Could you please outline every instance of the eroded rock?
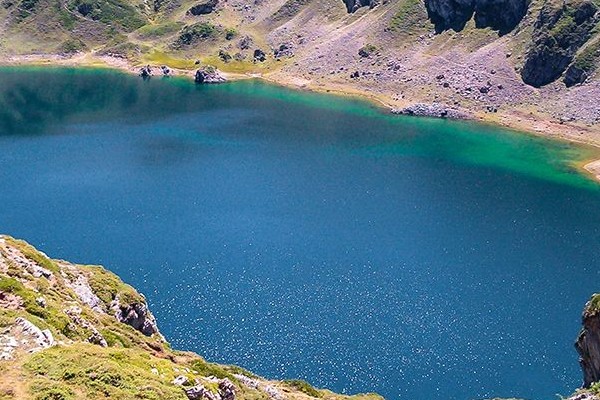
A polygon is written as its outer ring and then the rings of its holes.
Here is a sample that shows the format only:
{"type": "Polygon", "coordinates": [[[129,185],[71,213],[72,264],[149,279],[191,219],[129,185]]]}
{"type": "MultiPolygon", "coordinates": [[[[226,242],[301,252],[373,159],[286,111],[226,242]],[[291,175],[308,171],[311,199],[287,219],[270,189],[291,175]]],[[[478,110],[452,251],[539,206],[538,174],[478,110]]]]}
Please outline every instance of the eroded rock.
{"type": "Polygon", "coordinates": [[[566,71],[565,75],[563,80],[566,86],[569,87],[585,82],[588,77],[588,74],[586,70],[572,63],[566,71]]]}
{"type": "Polygon", "coordinates": [[[218,0],[208,0],[201,3],[195,5],[190,8],[187,12],[187,14],[196,16],[201,15],[209,14],[213,12],[218,4],[218,0]]]}
{"type": "Polygon", "coordinates": [[[218,394],[212,392],[206,388],[202,384],[198,384],[185,390],[185,392],[189,400],[221,400],[218,394]]]}
{"type": "Polygon", "coordinates": [[[586,388],[590,387],[592,383],[600,381],[600,314],[597,302],[600,301],[600,294],[594,294],[591,299],[585,306],[582,316],[582,328],[575,343],[576,349],[580,357],[579,362],[582,369],[584,380],[583,384],[586,388]]]}
{"type": "Polygon", "coordinates": [[[34,324],[26,319],[21,317],[19,317],[15,320],[15,324],[22,329],[23,334],[30,336],[32,338],[39,349],[42,349],[50,347],[54,344],[54,339],[52,333],[48,329],[42,330],[34,324]]]}
{"type": "Polygon", "coordinates": [[[151,313],[145,303],[121,304],[118,296],[111,304],[110,307],[114,312],[115,317],[119,322],[127,324],[147,336],[151,336],[159,333],[154,316],[151,313]]]}
{"type": "Polygon", "coordinates": [[[598,8],[591,0],[578,0],[571,2],[558,4],[552,0],[547,0],[541,10],[535,25],[532,42],[529,47],[521,74],[523,81],[531,86],[540,87],[558,79],[572,61],[578,49],[587,42],[599,18],[597,14],[598,8]]]}
{"type": "Polygon", "coordinates": [[[343,0],[344,3],[346,7],[348,13],[353,13],[359,9],[359,8],[367,6],[370,8],[373,8],[380,3],[379,2],[378,0],[343,0]]]}
{"type": "Polygon", "coordinates": [[[222,400],[235,400],[236,397],[235,392],[235,385],[228,379],[226,378],[220,381],[218,388],[219,388],[219,393],[222,400]]]}
{"type": "Polygon", "coordinates": [[[264,51],[260,49],[255,49],[253,55],[254,61],[264,62],[266,59],[266,55],[264,51]]]}
{"type": "Polygon", "coordinates": [[[82,302],[98,313],[103,313],[103,303],[94,293],[89,284],[87,277],[80,273],[78,273],[76,267],[62,263],[62,267],[71,272],[71,275],[64,273],[62,274],[65,279],[65,283],[71,288],[82,302]]]}
{"type": "Polygon", "coordinates": [[[211,66],[207,66],[196,71],[194,80],[197,84],[201,84],[222,83],[228,81],[217,69],[211,66]]]}
{"type": "Polygon", "coordinates": [[[437,33],[450,29],[457,31],[461,31],[469,20],[474,17],[477,28],[484,28],[489,27],[495,30],[498,30],[500,34],[505,34],[513,30],[526,14],[528,5],[527,0],[425,0],[425,5],[430,19],[435,26],[437,33]]]}

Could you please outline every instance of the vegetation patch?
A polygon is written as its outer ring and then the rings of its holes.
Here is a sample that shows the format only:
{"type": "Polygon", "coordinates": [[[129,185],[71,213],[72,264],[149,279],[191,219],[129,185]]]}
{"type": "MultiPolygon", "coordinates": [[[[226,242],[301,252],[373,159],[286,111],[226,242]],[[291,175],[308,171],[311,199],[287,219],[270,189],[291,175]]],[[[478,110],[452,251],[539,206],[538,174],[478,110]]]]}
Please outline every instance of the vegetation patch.
{"type": "Polygon", "coordinates": [[[166,65],[172,68],[183,69],[192,69],[196,67],[195,60],[185,59],[176,57],[160,51],[152,51],[144,57],[144,60],[150,63],[162,65],[166,65]]]}
{"type": "Polygon", "coordinates": [[[80,40],[76,38],[69,38],[61,44],[58,51],[64,54],[73,54],[82,51],[86,50],[87,47],[85,43],[80,40]]]}
{"type": "Polygon", "coordinates": [[[304,5],[310,3],[310,0],[288,0],[273,14],[272,19],[275,21],[281,20],[281,19],[293,17],[299,13],[304,5]]]}
{"type": "Polygon", "coordinates": [[[234,28],[229,28],[225,29],[225,39],[227,40],[231,40],[238,36],[238,31],[234,28]]]}
{"type": "Polygon", "coordinates": [[[158,24],[153,24],[145,25],[140,28],[135,32],[138,37],[142,39],[155,39],[175,34],[181,29],[183,24],[180,22],[173,21],[171,22],[166,22],[158,24]]]}
{"type": "Polygon", "coordinates": [[[26,242],[7,237],[5,239],[8,244],[16,248],[27,258],[33,262],[37,263],[38,265],[55,273],[59,272],[58,266],[51,260],[26,242]]]}
{"type": "Polygon", "coordinates": [[[389,30],[392,32],[411,35],[428,28],[431,26],[424,6],[422,0],[402,0],[398,5],[398,9],[389,22],[389,30]]]}
{"type": "Polygon", "coordinates": [[[121,0],[72,0],[69,4],[69,9],[80,14],[82,16],[89,19],[111,25],[116,24],[122,29],[128,32],[135,30],[146,24],[146,19],[142,16],[140,11],[128,2],[121,0]]]}
{"type": "Polygon", "coordinates": [[[555,0],[548,0],[540,12],[533,35],[533,37],[521,75],[525,83],[538,87],[545,85],[557,79],[567,68],[572,61],[579,48],[586,43],[591,36],[596,22],[594,16],[598,8],[594,3],[588,0],[577,0],[563,3],[555,0]]]}
{"type": "Polygon", "coordinates": [[[31,391],[34,396],[34,400],[74,400],[75,398],[73,391],[66,385],[55,384],[55,383],[38,382],[34,384],[31,391]]]}
{"type": "Polygon", "coordinates": [[[100,54],[122,57],[127,59],[134,60],[141,56],[145,48],[137,44],[126,41],[109,45],[100,51],[100,54]]]}
{"type": "Polygon", "coordinates": [[[118,295],[122,304],[144,303],[143,297],[133,288],[125,283],[115,275],[99,266],[84,266],[83,269],[88,271],[88,283],[95,294],[101,299],[107,308],[118,295]]]}
{"type": "Polygon", "coordinates": [[[364,46],[359,49],[358,54],[359,56],[364,57],[366,58],[376,54],[379,50],[375,45],[371,44],[365,44],[364,46]]]}
{"type": "Polygon", "coordinates": [[[320,392],[306,381],[297,379],[292,379],[282,381],[289,386],[308,395],[312,397],[318,398],[323,397],[322,393],[320,392]]]}
{"type": "Polygon", "coordinates": [[[28,289],[19,281],[16,278],[0,276],[0,292],[10,293],[19,297],[23,300],[25,310],[29,313],[43,318],[48,317],[47,310],[39,306],[36,301],[36,294],[32,290],[28,289]]]}
{"type": "Polygon", "coordinates": [[[598,65],[598,61],[600,58],[600,36],[597,36],[593,43],[589,43],[575,58],[573,64],[577,67],[587,72],[595,70],[598,65]]]}
{"type": "Polygon", "coordinates": [[[203,376],[213,376],[220,379],[227,378],[231,380],[236,380],[232,372],[228,371],[221,366],[217,364],[210,363],[200,358],[195,360],[190,363],[190,368],[199,374],[203,376]]]}
{"type": "MultiPolygon", "coordinates": [[[[185,400],[185,395],[182,390],[171,383],[175,376],[173,362],[154,358],[139,349],[117,349],[103,348],[89,344],[78,344],[67,347],[56,346],[43,352],[32,354],[23,366],[31,376],[31,393],[57,393],[69,400],[74,392],[85,394],[77,397],[91,400],[113,398],[125,400],[144,399],[185,400]],[[72,392],[65,392],[65,388],[69,388],[72,392]]],[[[61,397],[45,397],[49,399],[61,399],[61,397]]]]}
{"type": "Polygon", "coordinates": [[[201,40],[205,40],[216,36],[218,32],[218,28],[214,25],[208,22],[200,22],[198,23],[184,27],[181,31],[179,36],[175,43],[175,47],[178,48],[196,43],[201,40]]]}
{"type": "Polygon", "coordinates": [[[33,13],[36,8],[36,7],[39,2],[39,0],[22,0],[18,8],[17,19],[21,20],[27,17],[33,13]]]}

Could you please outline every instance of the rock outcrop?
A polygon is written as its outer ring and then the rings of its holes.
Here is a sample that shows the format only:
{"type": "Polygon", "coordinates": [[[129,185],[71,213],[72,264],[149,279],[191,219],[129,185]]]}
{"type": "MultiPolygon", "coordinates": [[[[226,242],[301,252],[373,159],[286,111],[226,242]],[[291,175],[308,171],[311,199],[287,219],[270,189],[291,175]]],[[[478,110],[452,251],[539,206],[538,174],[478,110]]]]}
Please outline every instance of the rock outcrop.
{"type": "Polygon", "coordinates": [[[264,51],[260,49],[255,49],[253,53],[253,60],[256,62],[262,62],[266,61],[266,55],[264,51]]]}
{"type": "Polygon", "coordinates": [[[195,74],[194,81],[199,84],[221,83],[226,82],[227,79],[219,72],[219,70],[211,66],[207,66],[197,70],[195,74]]]}
{"type": "Polygon", "coordinates": [[[152,67],[149,65],[148,65],[141,68],[140,67],[139,76],[142,77],[144,79],[149,79],[153,74],[152,67]]]}
{"type": "Polygon", "coordinates": [[[392,114],[417,116],[442,118],[461,119],[465,119],[469,117],[468,115],[458,110],[436,103],[429,104],[419,103],[400,109],[391,109],[392,114]]]}
{"type": "Polygon", "coordinates": [[[575,343],[576,349],[580,356],[579,361],[582,369],[584,380],[583,384],[587,389],[592,383],[600,381],[600,294],[594,294],[585,307],[582,316],[582,328],[575,343]]]}
{"type": "Polygon", "coordinates": [[[185,392],[189,400],[236,400],[236,392],[235,385],[227,378],[218,381],[218,388],[216,393],[206,388],[202,383],[198,383],[194,386],[185,389],[185,392]]]}
{"type": "Polygon", "coordinates": [[[585,82],[588,76],[588,74],[586,70],[574,64],[571,64],[565,73],[563,81],[567,87],[569,87],[585,82]]]}
{"type": "Polygon", "coordinates": [[[378,0],[343,0],[343,1],[346,6],[347,12],[349,13],[353,13],[359,9],[359,8],[369,6],[367,7],[372,8],[379,4],[378,0]]]}
{"type": "MultiPolygon", "coordinates": [[[[540,87],[556,80],[563,74],[573,59],[577,51],[592,36],[592,31],[599,19],[597,15],[598,8],[591,0],[577,0],[563,3],[556,0],[547,0],[540,12],[534,28],[533,38],[529,48],[521,74],[523,81],[531,86],[540,87]]],[[[581,78],[581,74],[575,79],[577,71],[571,71],[569,82],[578,82],[581,78]]]]}
{"type": "Polygon", "coordinates": [[[495,30],[498,30],[500,34],[505,34],[513,30],[526,14],[527,10],[527,0],[425,0],[425,4],[430,20],[434,23],[437,32],[452,29],[456,31],[461,31],[469,20],[474,17],[477,28],[484,28],[489,27],[495,30]]]}
{"type": "Polygon", "coordinates": [[[121,304],[119,296],[111,303],[111,308],[114,312],[115,318],[120,322],[129,325],[146,336],[150,336],[159,333],[154,316],[152,314],[145,303],[136,302],[129,304],[121,304]]]}
{"type": "Polygon", "coordinates": [[[192,15],[195,16],[209,14],[213,12],[217,6],[218,4],[218,0],[208,0],[201,3],[195,5],[190,8],[187,12],[188,15],[192,15]]]}

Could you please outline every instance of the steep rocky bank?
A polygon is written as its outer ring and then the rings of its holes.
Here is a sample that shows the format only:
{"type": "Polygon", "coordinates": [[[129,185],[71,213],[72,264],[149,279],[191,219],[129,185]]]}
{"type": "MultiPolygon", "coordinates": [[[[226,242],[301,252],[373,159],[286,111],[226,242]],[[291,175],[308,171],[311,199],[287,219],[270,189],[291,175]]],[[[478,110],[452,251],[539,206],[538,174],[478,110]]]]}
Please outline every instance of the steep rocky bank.
{"type": "Polygon", "coordinates": [[[316,389],[301,380],[271,381],[257,376],[239,367],[209,363],[197,354],[173,350],[161,335],[144,297],[113,274],[98,266],[77,265],[61,260],[52,260],[26,243],[6,236],[0,236],[0,399],[31,400],[62,400],[115,398],[121,400],[135,399],[186,400],[287,399],[376,400],[381,398],[374,394],[351,396],[338,395],[326,390],[316,389]]]}
{"type": "Polygon", "coordinates": [[[580,363],[584,377],[584,387],[589,388],[595,383],[600,381],[600,294],[595,294],[588,302],[585,306],[582,316],[582,321],[583,327],[576,341],[575,346],[580,356],[580,363]]]}

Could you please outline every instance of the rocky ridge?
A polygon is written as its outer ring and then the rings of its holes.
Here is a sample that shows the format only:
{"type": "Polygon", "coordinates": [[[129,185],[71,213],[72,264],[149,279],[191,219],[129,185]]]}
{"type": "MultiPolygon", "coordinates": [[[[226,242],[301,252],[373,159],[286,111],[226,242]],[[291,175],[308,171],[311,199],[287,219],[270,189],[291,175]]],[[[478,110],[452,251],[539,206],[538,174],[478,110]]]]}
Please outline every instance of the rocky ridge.
{"type": "Polygon", "coordinates": [[[375,400],[381,398],[376,395],[342,396],[323,389],[316,389],[302,381],[271,381],[257,376],[239,367],[211,364],[197,354],[172,350],[161,334],[143,296],[102,267],[77,265],[61,260],[52,260],[26,243],[7,236],[0,236],[0,399],[64,400],[117,398],[121,400],[135,399],[188,400],[284,399],[375,400]]]}

